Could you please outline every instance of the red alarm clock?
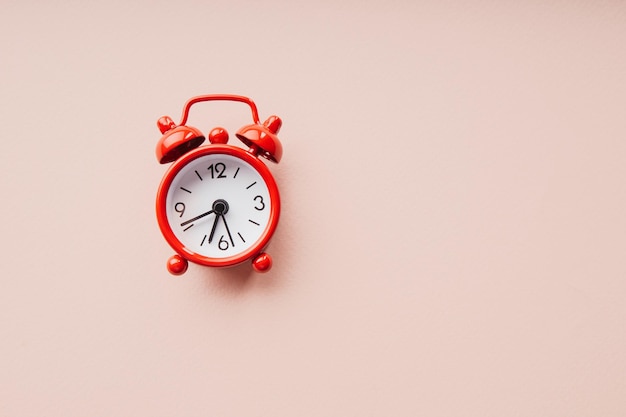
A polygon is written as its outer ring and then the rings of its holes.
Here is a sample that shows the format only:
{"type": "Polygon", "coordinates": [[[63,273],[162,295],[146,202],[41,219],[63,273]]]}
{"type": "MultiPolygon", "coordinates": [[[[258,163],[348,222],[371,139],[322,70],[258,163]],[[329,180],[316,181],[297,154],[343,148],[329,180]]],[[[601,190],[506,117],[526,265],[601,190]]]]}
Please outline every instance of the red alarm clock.
{"type": "Polygon", "coordinates": [[[180,124],[175,124],[169,116],[160,117],[157,124],[163,135],[157,144],[156,157],[161,164],[173,163],[166,172],[158,189],[156,204],[157,220],[163,236],[176,253],[168,260],[167,267],[170,273],[177,275],[183,274],[187,269],[189,262],[212,267],[229,267],[251,259],[254,270],[266,273],[271,267],[273,259],[264,251],[276,229],[280,213],[280,199],[277,185],[270,171],[261,158],[278,163],[282,156],[282,146],[276,134],[283,123],[278,116],[270,116],[265,122],[260,123],[256,106],[252,100],[246,97],[234,95],[203,95],[191,99],[186,103],[180,124]],[[227,144],[229,136],[225,129],[217,126],[208,134],[210,145],[200,146],[206,139],[199,130],[186,124],[191,106],[197,103],[208,101],[235,101],[245,103],[251,108],[253,123],[243,127],[235,135],[248,149],[227,144]]]}

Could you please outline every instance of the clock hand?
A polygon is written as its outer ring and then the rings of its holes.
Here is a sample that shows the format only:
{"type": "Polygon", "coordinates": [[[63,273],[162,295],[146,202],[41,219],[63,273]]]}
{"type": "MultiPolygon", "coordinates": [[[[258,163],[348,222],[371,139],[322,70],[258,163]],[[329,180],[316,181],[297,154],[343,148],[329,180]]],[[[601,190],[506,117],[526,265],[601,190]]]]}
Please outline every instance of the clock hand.
{"type": "Polygon", "coordinates": [[[183,222],[180,225],[181,227],[193,222],[208,215],[215,212],[213,211],[215,210],[211,210],[207,212],[199,215],[193,218],[183,222]]]}
{"type": "Polygon", "coordinates": [[[227,202],[222,199],[216,199],[213,204],[211,212],[215,212],[215,218],[210,235],[208,241],[209,245],[212,241],[220,215],[223,219],[224,214],[228,211],[229,207],[227,202]]]}
{"type": "Polygon", "coordinates": [[[215,218],[208,240],[209,245],[212,242],[213,238],[216,228],[218,221],[221,215],[218,213],[217,212],[215,218]]]}
{"type": "Polygon", "coordinates": [[[221,216],[227,231],[231,244],[234,248],[234,245],[235,247],[233,239],[226,221],[225,216],[226,215],[223,215],[221,216]]]}

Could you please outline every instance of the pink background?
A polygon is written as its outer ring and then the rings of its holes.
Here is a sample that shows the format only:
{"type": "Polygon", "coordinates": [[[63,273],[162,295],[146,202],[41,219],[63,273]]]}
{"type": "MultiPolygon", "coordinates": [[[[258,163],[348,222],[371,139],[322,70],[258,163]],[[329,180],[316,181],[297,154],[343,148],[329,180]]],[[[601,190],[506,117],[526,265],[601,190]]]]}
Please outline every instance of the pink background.
{"type": "MultiPolygon", "coordinates": [[[[346,1],[296,2],[208,1],[150,2],[4,1],[0,6],[0,113],[2,120],[0,173],[2,253],[0,301],[0,416],[625,416],[626,410],[626,4],[618,1],[346,1]],[[283,117],[284,160],[272,168],[283,195],[283,217],[270,248],[276,264],[268,275],[254,275],[248,265],[221,271],[192,266],[183,277],[170,276],[163,265],[172,252],[158,231],[154,210],[155,192],[165,170],[154,157],[157,118],[167,113],[177,121],[185,101],[191,96],[210,93],[246,94],[256,101],[262,118],[274,113],[283,117]]],[[[249,111],[238,103],[194,107],[190,122],[206,132],[218,124],[233,131],[249,121],[249,111]]]]}

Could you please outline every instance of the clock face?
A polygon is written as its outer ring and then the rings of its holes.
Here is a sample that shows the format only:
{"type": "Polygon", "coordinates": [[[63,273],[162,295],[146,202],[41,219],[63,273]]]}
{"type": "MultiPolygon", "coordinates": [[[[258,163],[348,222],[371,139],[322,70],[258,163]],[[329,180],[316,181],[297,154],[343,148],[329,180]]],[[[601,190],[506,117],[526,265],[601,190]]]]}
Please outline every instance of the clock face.
{"type": "Polygon", "coordinates": [[[190,159],[177,162],[165,179],[157,203],[157,212],[161,211],[159,222],[166,238],[175,249],[182,249],[190,256],[190,260],[213,266],[223,266],[237,263],[254,254],[265,246],[276,225],[279,205],[276,187],[265,165],[244,151],[235,148],[227,153],[205,151],[190,159]],[[244,153],[243,158],[237,152],[244,153]]]}

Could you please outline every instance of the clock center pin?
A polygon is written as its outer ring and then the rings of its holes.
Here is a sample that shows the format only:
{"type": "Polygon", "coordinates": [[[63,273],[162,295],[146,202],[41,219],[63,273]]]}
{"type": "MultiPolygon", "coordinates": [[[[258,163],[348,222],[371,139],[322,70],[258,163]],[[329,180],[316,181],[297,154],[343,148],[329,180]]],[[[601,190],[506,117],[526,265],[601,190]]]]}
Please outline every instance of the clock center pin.
{"type": "Polygon", "coordinates": [[[214,212],[218,215],[223,215],[227,213],[229,209],[229,205],[226,201],[222,199],[218,199],[213,203],[212,208],[214,212]]]}

